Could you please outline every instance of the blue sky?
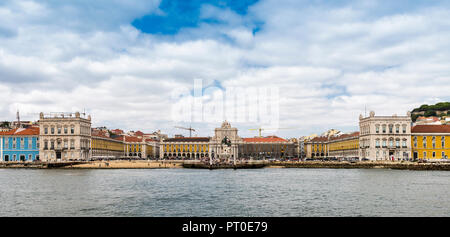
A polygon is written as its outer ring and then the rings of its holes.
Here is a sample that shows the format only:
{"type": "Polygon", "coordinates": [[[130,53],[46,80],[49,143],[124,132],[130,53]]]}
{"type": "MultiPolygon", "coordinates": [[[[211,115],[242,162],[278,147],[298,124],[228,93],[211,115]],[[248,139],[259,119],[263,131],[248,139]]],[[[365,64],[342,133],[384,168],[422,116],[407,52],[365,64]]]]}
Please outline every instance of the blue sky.
{"type": "Polygon", "coordinates": [[[179,29],[189,27],[198,27],[200,23],[205,22],[218,24],[225,23],[219,20],[211,18],[201,18],[201,8],[205,5],[209,5],[224,9],[228,9],[240,15],[246,15],[248,7],[257,2],[256,0],[230,0],[232,1],[214,0],[211,1],[207,0],[177,1],[172,1],[162,0],[159,7],[160,12],[146,15],[133,21],[132,25],[143,32],[151,34],[155,34],[172,35],[178,33],[179,29]]]}
{"type": "MultiPolygon", "coordinates": [[[[150,131],[159,129],[170,134],[179,132],[172,127],[195,125],[199,135],[209,136],[221,122],[176,122],[169,109],[183,102],[171,96],[181,91],[187,91],[185,101],[192,99],[194,80],[202,78],[206,93],[200,98],[206,102],[230,87],[249,90],[262,87],[279,88],[279,127],[296,127],[291,130],[281,130],[275,133],[285,137],[295,137],[323,132],[332,128],[348,132],[358,130],[358,117],[366,108],[382,115],[403,114],[417,106],[449,100],[450,78],[450,1],[380,1],[374,0],[352,1],[317,1],[280,0],[236,1],[215,0],[211,1],[122,0],[74,1],[42,0],[5,0],[0,3],[0,120],[12,120],[19,109],[23,119],[36,120],[35,113],[42,112],[86,110],[92,114],[94,126],[150,131]]],[[[247,129],[265,125],[248,122],[231,122],[240,129],[243,137],[257,135],[247,129]]]]}

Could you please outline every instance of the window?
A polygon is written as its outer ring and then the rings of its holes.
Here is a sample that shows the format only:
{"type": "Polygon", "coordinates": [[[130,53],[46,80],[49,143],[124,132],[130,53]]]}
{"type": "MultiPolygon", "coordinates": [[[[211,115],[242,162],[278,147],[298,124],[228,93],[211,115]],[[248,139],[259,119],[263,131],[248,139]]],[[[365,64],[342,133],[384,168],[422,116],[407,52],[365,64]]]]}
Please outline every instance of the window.
{"type": "Polygon", "coordinates": [[[377,125],[376,128],[376,133],[379,133],[379,125],[377,125]]]}
{"type": "Polygon", "coordinates": [[[396,133],[399,133],[399,126],[397,124],[396,129],[396,133]]]}
{"type": "Polygon", "coordinates": [[[427,153],[425,152],[423,152],[423,158],[427,158],[427,153]]]}
{"type": "Polygon", "coordinates": [[[383,147],[386,147],[386,140],[383,140],[383,147]]]}
{"type": "Polygon", "coordinates": [[[398,140],[396,140],[396,147],[399,148],[400,146],[400,141],[398,140]]]}
{"type": "Polygon", "coordinates": [[[71,126],[71,134],[74,134],[74,126],[71,126]]]}
{"type": "Polygon", "coordinates": [[[436,152],[432,152],[432,157],[435,158],[436,156],[436,152]]]}
{"type": "Polygon", "coordinates": [[[446,159],[445,154],[445,152],[442,152],[442,159],[446,159]]]}
{"type": "Polygon", "coordinates": [[[44,134],[48,134],[48,127],[45,127],[44,130],[44,134]]]}
{"type": "Polygon", "coordinates": [[[406,140],[403,140],[402,143],[402,147],[405,148],[407,147],[406,140]]]}
{"type": "Polygon", "coordinates": [[[389,146],[392,147],[393,147],[393,140],[390,140],[389,142],[389,146]]]}
{"type": "Polygon", "coordinates": [[[51,149],[52,149],[56,148],[54,146],[54,141],[51,141],[51,147],[50,145],[51,149]]]}
{"type": "Polygon", "coordinates": [[[426,136],[424,136],[423,139],[423,148],[426,148],[427,147],[426,136]]]}
{"type": "Polygon", "coordinates": [[[432,137],[432,147],[435,148],[436,148],[436,141],[435,143],[436,138],[434,137],[432,137]]]}
{"type": "Polygon", "coordinates": [[[414,147],[417,147],[417,136],[415,136],[414,139],[414,147]]]}
{"type": "Polygon", "coordinates": [[[47,150],[48,148],[48,141],[46,140],[44,140],[44,150],[47,150]]]}
{"type": "Polygon", "coordinates": [[[445,148],[445,138],[443,135],[441,138],[441,147],[444,148],[445,148]]]}
{"type": "Polygon", "coordinates": [[[51,134],[54,134],[55,132],[55,131],[54,127],[51,127],[51,134]]]}
{"type": "Polygon", "coordinates": [[[393,133],[393,125],[391,125],[393,124],[389,125],[389,133],[393,133]]]}
{"type": "Polygon", "coordinates": [[[74,140],[71,140],[70,145],[70,149],[75,149],[74,140]]]}
{"type": "Polygon", "coordinates": [[[9,139],[7,136],[5,139],[5,148],[8,148],[9,150],[9,139]]]}
{"type": "Polygon", "coordinates": [[[376,140],[376,147],[379,148],[380,146],[380,141],[378,140],[376,140]]]}
{"type": "Polygon", "coordinates": [[[64,148],[67,149],[68,147],[68,142],[66,139],[64,142],[64,148]]]}
{"type": "Polygon", "coordinates": [[[12,149],[16,149],[16,138],[13,138],[13,140],[12,149]]]}
{"type": "Polygon", "coordinates": [[[386,125],[383,125],[382,128],[382,132],[385,133],[386,133],[386,125]]]}
{"type": "Polygon", "coordinates": [[[28,161],[31,161],[32,159],[32,155],[30,155],[32,154],[28,155],[28,161]]]}
{"type": "Polygon", "coordinates": [[[406,133],[406,125],[403,125],[403,133],[406,133]]]}
{"type": "Polygon", "coordinates": [[[58,134],[61,134],[61,127],[59,127],[57,128],[58,134]]]}
{"type": "Polygon", "coordinates": [[[64,134],[68,134],[68,128],[66,127],[64,127],[64,134]]]}

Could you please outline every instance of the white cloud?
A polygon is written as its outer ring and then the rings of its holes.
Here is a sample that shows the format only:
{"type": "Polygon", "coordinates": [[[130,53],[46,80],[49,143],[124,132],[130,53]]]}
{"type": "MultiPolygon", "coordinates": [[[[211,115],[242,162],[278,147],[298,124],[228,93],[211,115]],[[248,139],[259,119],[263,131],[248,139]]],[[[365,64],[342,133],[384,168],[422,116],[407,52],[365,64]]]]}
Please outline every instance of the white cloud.
{"type": "MultiPolygon", "coordinates": [[[[318,133],[330,128],[356,131],[359,112],[363,114],[365,106],[379,114],[401,114],[423,103],[434,103],[440,100],[449,100],[450,78],[450,34],[448,30],[450,19],[450,10],[445,8],[429,8],[377,16],[371,13],[374,1],[367,1],[354,7],[346,6],[323,7],[314,5],[302,6],[296,0],[281,4],[277,1],[262,1],[249,8],[249,15],[241,16],[229,10],[206,6],[202,10],[202,18],[218,18],[223,24],[218,25],[203,23],[198,27],[182,29],[176,36],[161,36],[144,34],[130,25],[132,20],[150,12],[158,12],[158,1],[95,1],[83,1],[76,3],[49,1],[9,1],[0,6],[0,98],[2,102],[0,119],[13,119],[16,110],[20,109],[24,114],[45,111],[64,111],[88,109],[92,115],[95,127],[103,125],[150,131],[158,129],[171,133],[175,132],[169,109],[174,102],[170,95],[173,90],[179,88],[193,89],[193,79],[200,78],[206,86],[218,81],[224,87],[250,88],[264,86],[278,87],[280,91],[280,127],[298,127],[298,130],[279,130],[278,134],[288,136],[307,135],[312,132],[318,133]],[[260,31],[252,33],[255,20],[263,22],[260,31]]],[[[258,126],[258,124],[242,123],[241,135],[254,135],[245,128],[258,126]]],[[[212,135],[212,130],[205,129],[219,125],[205,124],[201,135],[212,135]]],[[[27,119],[37,119],[36,115],[30,115],[27,119]]]]}

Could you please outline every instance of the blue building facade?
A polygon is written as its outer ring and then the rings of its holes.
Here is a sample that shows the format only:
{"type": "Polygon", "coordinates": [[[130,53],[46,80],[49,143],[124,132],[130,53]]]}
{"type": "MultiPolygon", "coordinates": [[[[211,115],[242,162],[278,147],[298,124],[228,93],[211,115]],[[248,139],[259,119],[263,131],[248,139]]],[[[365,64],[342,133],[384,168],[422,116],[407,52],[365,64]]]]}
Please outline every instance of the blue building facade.
{"type": "Polygon", "coordinates": [[[0,153],[1,161],[7,162],[14,161],[14,162],[21,161],[34,161],[39,160],[39,128],[31,127],[33,128],[22,128],[16,129],[9,131],[0,133],[0,153]]]}

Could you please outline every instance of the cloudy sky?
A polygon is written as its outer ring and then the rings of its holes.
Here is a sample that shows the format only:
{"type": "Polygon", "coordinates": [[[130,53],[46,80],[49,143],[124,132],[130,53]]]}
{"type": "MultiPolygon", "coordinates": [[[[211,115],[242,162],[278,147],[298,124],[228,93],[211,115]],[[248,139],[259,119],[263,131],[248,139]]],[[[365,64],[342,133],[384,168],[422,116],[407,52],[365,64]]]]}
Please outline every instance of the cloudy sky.
{"type": "MultiPolygon", "coordinates": [[[[93,117],[93,125],[149,132],[159,129],[171,135],[175,133],[187,133],[173,127],[193,125],[199,136],[213,135],[213,128],[219,126],[221,122],[178,121],[173,117],[172,106],[193,97],[194,79],[201,79],[203,88],[211,88],[210,94],[202,94],[200,99],[208,100],[210,95],[230,87],[245,89],[264,87],[279,89],[278,104],[279,127],[288,128],[274,133],[284,137],[295,137],[324,132],[331,127],[346,132],[358,130],[358,115],[373,110],[379,115],[404,114],[417,106],[450,100],[450,1],[388,1],[365,0],[361,1],[289,0],[188,0],[95,0],[62,1],[56,0],[0,0],[0,120],[14,120],[16,111],[20,111],[23,120],[37,120],[39,112],[64,112],[86,110],[93,117]],[[188,96],[176,96],[177,91],[188,89],[188,96]]],[[[244,121],[231,123],[240,129],[240,136],[254,136],[257,132],[248,130],[263,124],[244,121]]]]}

